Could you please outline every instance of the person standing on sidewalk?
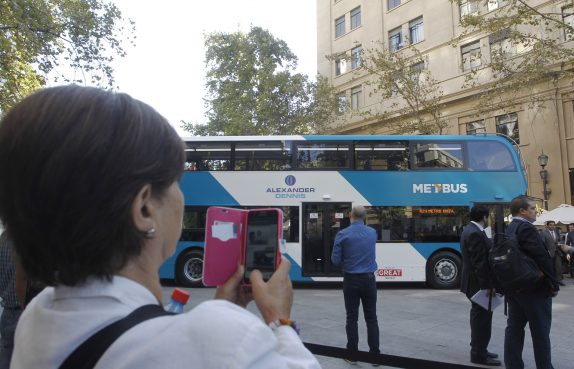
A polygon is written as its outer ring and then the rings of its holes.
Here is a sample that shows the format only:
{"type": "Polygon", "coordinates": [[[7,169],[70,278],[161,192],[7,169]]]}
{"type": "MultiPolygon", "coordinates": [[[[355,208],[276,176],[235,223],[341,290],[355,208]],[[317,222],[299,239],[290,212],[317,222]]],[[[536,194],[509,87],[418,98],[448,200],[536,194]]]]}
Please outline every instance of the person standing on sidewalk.
{"type": "Polygon", "coordinates": [[[9,368],[14,346],[14,335],[18,321],[23,310],[20,305],[16,294],[15,281],[15,262],[14,262],[12,245],[8,238],[6,230],[0,236],[0,291],[1,303],[3,310],[0,319],[0,369],[7,369],[9,368]]]}
{"type": "Polygon", "coordinates": [[[484,230],[488,223],[489,209],[483,206],[473,206],[470,211],[470,223],[464,227],[460,240],[463,264],[460,289],[471,301],[472,306],[470,310],[471,346],[470,361],[474,363],[493,366],[501,366],[501,361],[497,360],[498,355],[487,351],[491,336],[492,321],[493,311],[485,309],[471,300],[474,295],[482,289],[493,298],[495,294],[494,283],[488,263],[488,255],[491,244],[484,230]]]}
{"type": "Polygon", "coordinates": [[[354,352],[358,351],[358,321],[359,307],[362,302],[367,329],[369,352],[374,353],[380,353],[379,342],[379,329],[376,311],[377,295],[376,281],[374,273],[377,269],[375,254],[376,237],[376,231],[365,224],[366,210],[363,206],[358,205],[353,207],[350,215],[351,225],[337,233],[332,251],[331,260],[334,265],[340,267],[344,273],[343,289],[346,312],[346,322],[347,348],[351,353],[346,361],[355,364],[354,352]]]}
{"type": "Polygon", "coordinates": [[[513,219],[506,229],[506,235],[515,235],[522,252],[534,260],[541,272],[541,279],[530,289],[525,289],[517,291],[506,291],[506,297],[508,305],[508,311],[507,326],[505,330],[504,351],[504,361],[507,369],[524,369],[525,367],[522,356],[525,334],[525,327],[528,322],[531,335],[535,361],[537,369],[554,369],[551,360],[551,349],[550,334],[552,319],[552,298],[558,294],[559,286],[556,280],[551,258],[540,234],[532,224],[536,219],[536,207],[534,201],[523,194],[511,200],[510,209],[513,219]]]}

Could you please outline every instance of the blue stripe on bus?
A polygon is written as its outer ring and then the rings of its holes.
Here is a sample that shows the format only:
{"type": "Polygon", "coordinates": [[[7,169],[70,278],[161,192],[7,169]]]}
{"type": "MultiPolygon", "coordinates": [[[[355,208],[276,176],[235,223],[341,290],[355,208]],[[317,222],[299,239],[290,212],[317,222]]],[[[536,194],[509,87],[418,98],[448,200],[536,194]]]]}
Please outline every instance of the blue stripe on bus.
{"type": "Polygon", "coordinates": [[[372,172],[366,177],[362,171],[341,171],[340,174],[370,203],[379,206],[435,206],[439,204],[444,205],[470,205],[475,202],[507,202],[514,197],[526,193],[526,184],[523,176],[518,172],[480,172],[480,179],[477,179],[477,173],[460,171],[412,171],[408,176],[403,172],[394,172],[388,171],[372,172]],[[454,187],[458,192],[436,193],[434,187],[430,187],[431,193],[414,193],[413,185],[424,185],[427,184],[447,184],[454,187]],[[464,193],[460,192],[460,187],[465,184],[468,192],[464,193]],[[412,179],[416,177],[416,183],[412,179]],[[517,182],[522,184],[517,186],[517,182]]]}
{"type": "Polygon", "coordinates": [[[448,250],[446,249],[454,250],[460,253],[460,244],[457,242],[451,242],[429,243],[418,243],[414,242],[410,244],[418,252],[427,260],[431,257],[430,256],[438,250],[443,249],[448,250]]]}
{"type": "Polygon", "coordinates": [[[240,205],[237,201],[212,175],[208,172],[194,172],[193,176],[183,175],[180,184],[185,200],[185,204],[212,206],[224,205],[229,206],[240,205]]]}
{"type": "Polygon", "coordinates": [[[314,280],[310,277],[306,277],[302,275],[302,269],[300,265],[291,257],[289,255],[285,253],[281,255],[283,256],[289,260],[291,264],[290,269],[290,278],[292,281],[303,282],[311,282],[314,280]]]}

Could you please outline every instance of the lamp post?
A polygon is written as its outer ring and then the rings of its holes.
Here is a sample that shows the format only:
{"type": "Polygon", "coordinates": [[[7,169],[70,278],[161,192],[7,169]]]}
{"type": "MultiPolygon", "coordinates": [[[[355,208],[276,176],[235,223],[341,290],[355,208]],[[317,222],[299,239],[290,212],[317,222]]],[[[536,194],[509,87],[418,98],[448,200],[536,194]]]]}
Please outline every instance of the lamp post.
{"type": "Polygon", "coordinates": [[[548,172],[545,168],[545,167],[548,163],[548,156],[542,152],[538,157],[538,162],[542,169],[540,171],[540,176],[543,182],[543,197],[544,201],[543,206],[545,210],[548,210],[548,194],[549,192],[547,187],[548,181],[548,172]]]}

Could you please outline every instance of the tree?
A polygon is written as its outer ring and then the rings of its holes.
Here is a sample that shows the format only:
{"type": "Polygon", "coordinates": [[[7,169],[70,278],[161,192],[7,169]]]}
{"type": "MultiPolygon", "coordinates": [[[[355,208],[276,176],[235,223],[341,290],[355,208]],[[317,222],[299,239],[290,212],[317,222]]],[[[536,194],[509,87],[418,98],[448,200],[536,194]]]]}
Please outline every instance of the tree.
{"type": "Polygon", "coordinates": [[[253,26],[248,33],[239,32],[229,33],[216,32],[206,35],[205,42],[206,52],[207,124],[199,125],[183,122],[182,128],[196,135],[273,135],[318,133],[323,131],[329,119],[328,107],[335,99],[334,94],[321,79],[316,83],[310,82],[307,76],[293,72],[297,65],[297,58],[290,50],[285,42],[276,38],[266,30],[253,26]]]}
{"type": "Polygon", "coordinates": [[[48,80],[85,83],[88,78],[95,85],[112,87],[114,83],[113,72],[110,62],[117,56],[123,57],[125,52],[122,46],[122,40],[134,41],[130,36],[134,29],[134,23],[124,19],[116,6],[104,0],[2,0],[0,4],[0,111],[5,111],[24,96],[46,84],[48,80]],[[72,74],[81,73],[82,78],[74,78],[62,71],[64,67],[72,70],[72,74]]]}
{"type": "Polygon", "coordinates": [[[361,114],[366,118],[389,122],[397,134],[417,133],[422,134],[441,134],[448,124],[441,114],[443,93],[438,82],[434,79],[427,68],[428,62],[416,47],[412,46],[405,50],[391,51],[381,43],[380,47],[366,50],[362,57],[362,68],[357,71],[359,76],[366,71],[370,75],[365,85],[372,87],[370,95],[380,96],[381,100],[379,104],[381,111],[374,111],[368,110],[361,114]]]}
{"type": "MultiPolygon", "coordinates": [[[[480,9],[489,9],[489,0],[474,1],[475,10],[462,17],[460,24],[464,30],[462,34],[453,40],[453,46],[457,47],[471,35],[488,33],[491,52],[490,59],[475,54],[475,58],[480,57],[480,66],[475,68],[466,76],[463,88],[480,88],[480,98],[477,103],[478,112],[504,108],[512,101],[516,103],[523,102],[543,107],[544,102],[556,98],[553,94],[545,94],[535,87],[541,83],[548,83],[555,89],[561,81],[570,81],[573,76],[574,51],[570,42],[574,37],[574,29],[570,19],[574,19],[572,2],[565,4],[561,13],[555,13],[556,6],[545,4],[533,6],[532,1],[518,0],[505,0],[506,7],[484,14],[480,14],[480,9]]],[[[460,5],[466,2],[458,0],[450,0],[460,5]]]]}

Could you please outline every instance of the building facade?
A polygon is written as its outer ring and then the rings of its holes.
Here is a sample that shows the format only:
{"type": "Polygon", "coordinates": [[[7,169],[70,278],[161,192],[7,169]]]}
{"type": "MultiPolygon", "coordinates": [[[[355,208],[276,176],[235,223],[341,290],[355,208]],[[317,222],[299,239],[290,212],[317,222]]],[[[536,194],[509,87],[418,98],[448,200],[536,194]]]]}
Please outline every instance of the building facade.
{"type": "MultiPolygon", "coordinates": [[[[374,117],[365,113],[402,104],[400,96],[382,97],[380,92],[369,83],[374,77],[361,68],[361,57],[366,50],[385,47],[389,52],[404,53],[415,47],[424,57],[424,65],[412,67],[425,69],[438,83],[442,92],[441,103],[441,116],[448,124],[442,133],[457,135],[489,133],[504,133],[516,141],[524,158],[529,196],[544,199],[543,185],[540,170],[547,169],[547,207],[551,209],[563,203],[572,204],[574,197],[574,85],[570,79],[538,81],[522,91],[518,91],[501,104],[489,110],[479,107],[477,101],[492,78],[488,66],[493,54],[501,50],[510,53],[508,57],[524,57],[529,49],[507,43],[503,36],[479,32],[464,34],[465,29],[459,25],[461,18],[468,14],[479,14],[487,17],[498,12],[512,11],[505,0],[465,1],[459,4],[446,0],[317,0],[318,73],[329,79],[338,92],[340,115],[332,128],[333,132],[344,134],[394,134],[395,130],[390,122],[400,120],[400,116],[374,117]],[[478,85],[469,87],[465,82],[469,74],[477,71],[478,85]],[[544,169],[539,164],[538,158],[543,152],[549,159],[544,169]]],[[[561,16],[564,22],[570,24],[574,18],[570,13],[571,0],[554,1],[532,0],[529,5],[561,16]]],[[[557,32],[554,36],[564,45],[571,43],[567,34],[557,32]]]]}

